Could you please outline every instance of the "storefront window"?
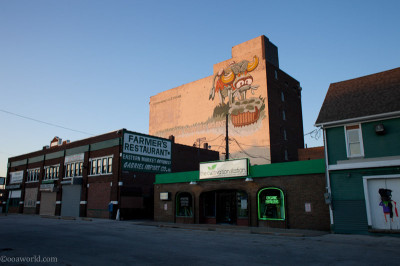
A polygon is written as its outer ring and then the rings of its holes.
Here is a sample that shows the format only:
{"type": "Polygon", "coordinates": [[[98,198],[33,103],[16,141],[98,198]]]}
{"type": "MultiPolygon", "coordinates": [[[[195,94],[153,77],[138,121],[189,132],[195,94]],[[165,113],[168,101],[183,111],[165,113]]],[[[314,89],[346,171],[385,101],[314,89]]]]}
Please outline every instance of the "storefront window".
{"type": "Polygon", "coordinates": [[[178,194],[176,198],[176,215],[182,217],[191,217],[193,216],[192,201],[192,196],[190,193],[186,192],[182,192],[178,194]]]}
{"type": "Polygon", "coordinates": [[[238,192],[237,193],[237,203],[238,217],[241,218],[247,218],[248,216],[248,200],[247,193],[240,191],[238,192]]]}
{"type": "Polygon", "coordinates": [[[282,190],[277,188],[265,188],[260,190],[258,194],[258,218],[261,220],[285,220],[284,194],[282,190]]]}

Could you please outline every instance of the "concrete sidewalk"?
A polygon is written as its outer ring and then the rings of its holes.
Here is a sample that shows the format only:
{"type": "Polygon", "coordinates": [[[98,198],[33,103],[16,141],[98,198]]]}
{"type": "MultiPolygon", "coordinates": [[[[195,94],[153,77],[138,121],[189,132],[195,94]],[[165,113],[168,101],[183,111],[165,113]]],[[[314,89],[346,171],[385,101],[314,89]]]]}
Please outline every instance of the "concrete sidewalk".
{"type": "Polygon", "coordinates": [[[331,233],[327,231],[306,230],[300,229],[288,229],[265,227],[253,227],[241,226],[226,224],[185,224],[162,222],[158,222],[150,220],[123,220],[119,221],[106,219],[83,217],[55,216],[42,215],[8,214],[8,215],[35,216],[43,218],[52,219],[68,220],[87,221],[107,222],[118,223],[129,223],[134,225],[145,226],[151,226],[163,228],[176,228],[190,230],[212,231],[225,232],[239,233],[252,234],[260,234],[280,236],[301,237],[312,237],[326,235],[331,233]]]}
{"type": "Polygon", "coordinates": [[[214,231],[225,232],[245,233],[254,234],[263,234],[280,236],[303,237],[312,237],[324,235],[331,233],[327,231],[306,230],[298,229],[287,229],[264,227],[252,227],[240,226],[225,224],[189,224],[169,223],[163,222],[147,221],[135,220],[133,221],[124,221],[127,222],[132,222],[132,224],[137,225],[150,226],[170,228],[176,228],[192,230],[214,231]]]}

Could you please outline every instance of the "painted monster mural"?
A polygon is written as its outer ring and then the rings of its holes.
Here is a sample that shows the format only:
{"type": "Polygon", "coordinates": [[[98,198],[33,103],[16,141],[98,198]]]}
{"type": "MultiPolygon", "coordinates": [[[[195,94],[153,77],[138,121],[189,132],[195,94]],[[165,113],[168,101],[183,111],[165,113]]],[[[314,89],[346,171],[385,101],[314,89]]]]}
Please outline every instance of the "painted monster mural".
{"type": "Polygon", "coordinates": [[[234,127],[241,127],[250,125],[257,122],[259,120],[261,111],[265,108],[264,99],[260,97],[252,97],[248,98],[248,92],[250,92],[253,96],[260,85],[253,85],[254,79],[250,73],[257,68],[259,61],[258,57],[254,55],[253,61],[243,60],[237,63],[233,62],[227,67],[219,70],[214,76],[212,87],[209,94],[209,100],[214,100],[216,95],[218,95],[219,103],[214,109],[213,117],[217,119],[229,114],[234,127]]]}
{"type": "Polygon", "coordinates": [[[262,123],[267,116],[265,108],[266,88],[266,72],[258,70],[265,67],[264,62],[259,55],[245,53],[247,57],[235,56],[236,60],[225,61],[217,67],[214,75],[173,89],[151,98],[150,109],[150,133],[161,137],[176,136],[181,143],[198,147],[205,143],[213,149],[219,151],[222,159],[226,158],[223,152],[225,148],[224,137],[226,133],[226,118],[228,114],[228,123],[230,142],[230,158],[251,158],[251,164],[261,164],[270,163],[270,154],[268,128],[268,123],[262,123]],[[193,97],[193,95],[202,97],[201,98],[193,97]]]}
{"type": "Polygon", "coordinates": [[[394,204],[394,208],[396,216],[397,217],[398,217],[398,213],[396,205],[396,202],[392,200],[392,193],[391,195],[392,190],[388,189],[380,188],[378,192],[379,192],[381,199],[379,206],[382,206],[385,219],[385,220],[387,224],[387,216],[388,214],[392,222],[393,220],[393,215],[394,217],[393,210],[393,202],[394,204]]]}

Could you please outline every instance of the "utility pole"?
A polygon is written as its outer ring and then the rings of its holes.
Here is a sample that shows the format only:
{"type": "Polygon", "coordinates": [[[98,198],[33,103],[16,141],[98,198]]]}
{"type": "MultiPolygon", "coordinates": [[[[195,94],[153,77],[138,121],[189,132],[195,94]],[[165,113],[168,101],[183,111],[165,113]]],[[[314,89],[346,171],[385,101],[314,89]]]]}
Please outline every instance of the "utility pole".
{"type": "Polygon", "coordinates": [[[204,138],[197,138],[196,140],[198,143],[198,159],[200,163],[200,149],[202,140],[204,142],[206,139],[206,137],[202,137],[204,138]]]}
{"type": "Polygon", "coordinates": [[[229,114],[226,114],[226,151],[225,160],[229,160],[229,144],[228,129],[228,118],[229,114]]]}

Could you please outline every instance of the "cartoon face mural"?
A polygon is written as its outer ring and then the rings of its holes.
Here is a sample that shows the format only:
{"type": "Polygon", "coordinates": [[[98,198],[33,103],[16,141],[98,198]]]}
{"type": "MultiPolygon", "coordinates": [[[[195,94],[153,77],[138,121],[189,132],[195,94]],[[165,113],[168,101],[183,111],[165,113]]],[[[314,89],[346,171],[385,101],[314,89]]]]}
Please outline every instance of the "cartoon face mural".
{"type": "Polygon", "coordinates": [[[258,57],[254,55],[253,61],[243,60],[238,63],[232,62],[227,68],[221,69],[215,74],[212,87],[209,94],[209,100],[214,100],[216,93],[219,97],[219,105],[215,107],[213,116],[214,118],[223,117],[227,114],[230,115],[232,124],[236,127],[243,127],[257,122],[260,116],[260,113],[265,107],[263,98],[258,98],[254,97],[247,99],[247,91],[250,91],[253,96],[259,85],[253,85],[254,80],[250,73],[257,68],[259,61],[258,57]],[[225,102],[225,98],[229,98],[227,102],[225,102]]]}
{"type": "Polygon", "coordinates": [[[386,223],[387,221],[387,215],[389,215],[391,219],[392,222],[393,220],[393,202],[394,204],[394,208],[396,216],[397,217],[398,217],[398,213],[396,205],[396,202],[391,199],[392,197],[391,193],[392,191],[393,190],[380,188],[379,191],[378,191],[381,197],[381,201],[379,205],[380,206],[382,206],[385,219],[386,223]]]}

